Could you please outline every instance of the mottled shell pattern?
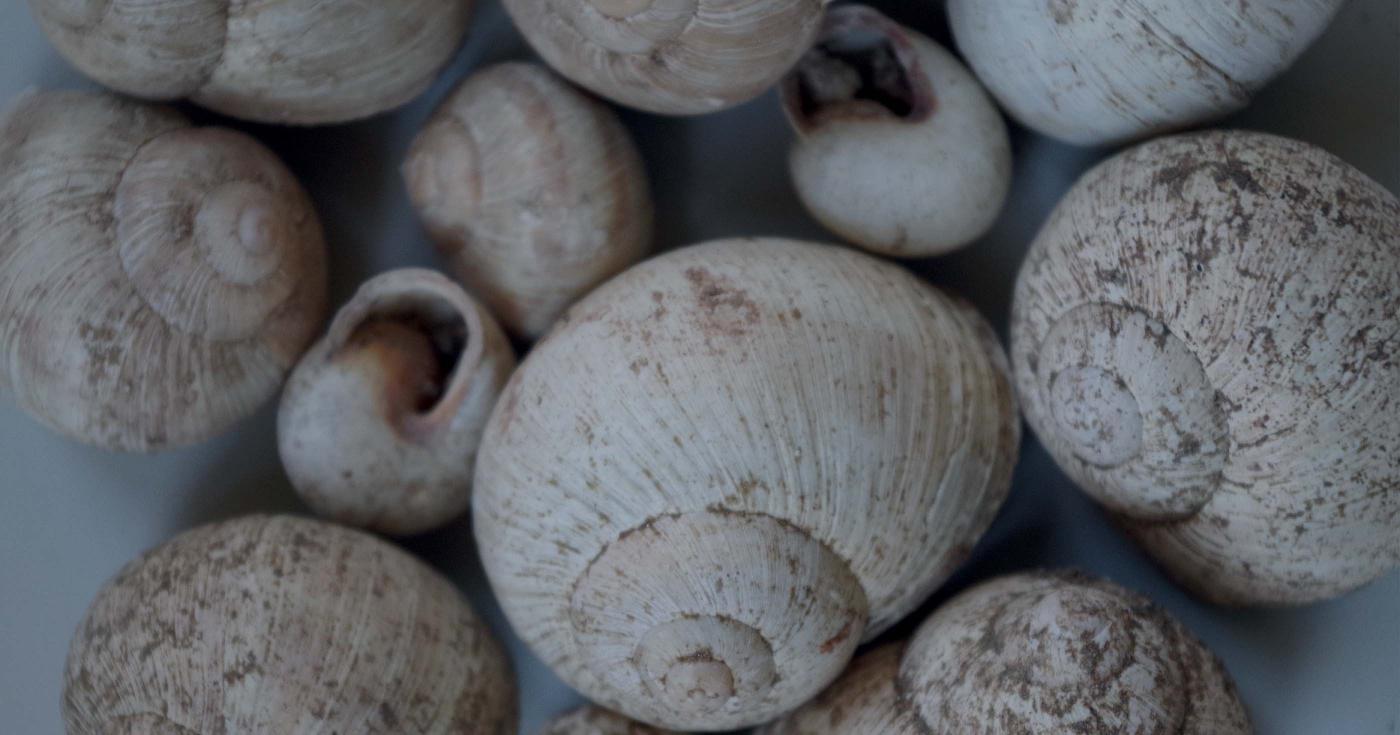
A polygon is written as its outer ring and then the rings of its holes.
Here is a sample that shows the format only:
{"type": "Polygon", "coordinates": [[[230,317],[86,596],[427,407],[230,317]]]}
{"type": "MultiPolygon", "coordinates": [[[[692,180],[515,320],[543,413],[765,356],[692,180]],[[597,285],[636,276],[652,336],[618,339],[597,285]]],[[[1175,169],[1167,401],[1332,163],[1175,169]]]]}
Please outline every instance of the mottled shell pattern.
{"type": "Polygon", "coordinates": [[[772,87],[807,50],[819,29],[826,0],[505,0],[504,4],[525,38],[554,69],[578,84],[626,106],[663,114],[699,114],[713,112],[750,100],[772,87]]]}
{"type": "Polygon", "coordinates": [[[1073,573],[1029,573],[996,578],[966,591],[936,611],[905,646],[889,644],[864,655],[826,692],[783,720],[760,731],[762,735],[956,735],[964,733],[1082,733],[1097,735],[1250,735],[1253,731],[1230,677],[1219,660],[1170,615],[1146,599],[1114,584],[1073,573]]]}
{"type": "Polygon", "coordinates": [[[1086,0],[948,0],[949,20],[958,45],[972,69],[1011,115],[1032,129],[1071,143],[1096,145],[1121,142],[1210,120],[1245,107],[1256,92],[1289,67],[1326,28],[1345,0],[1256,0],[1232,2],[1217,0],[1141,0],[1109,3],[1086,0]]]}
{"type": "Polygon", "coordinates": [[[473,0],[395,0],[391,2],[329,2],[310,0],[29,0],[37,22],[62,55],[89,77],[122,93],[154,100],[189,99],[205,107],[235,117],[263,122],[307,125],[349,121],[399,107],[424,90],[462,42],[470,17],[473,0]]]}
{"type": "Polygon", "coordinates": [[[394,735],[515,735],[517,718],[514,680],[506,654],[448,580],[405,552],[370,535],[324,522],[283,516],[253,516],[190,530],[127,565],[97,596],[72,643],[65,673],[63,712],[69,735],[189,735],[193,733],[293,733],[328,732],[394,735]]]}
{"type": "Polygon", "coordinates": [[[783,82],[783,105],[797,136],[790,155],[791,178],[805,206],[822,224],[845,239],[871,251],[897,257],[926,257],[954,251],[981,237],[993,225],[1004,204],[1011,183],[1012,157],[1006,126],[999,111],[971,73],[948,51],[923,35],[903,27],[874,10],[857,4],[832,7],[817,43],[783,82]]]}
{"type": "Polygon", "coordinates": [[[328,332],[304,357],[288,381],[278,416],[279,448],[283,463],[298,493],[316,513],[337,521],[395,535],[421,533],[447,523],[468,508],[476,452],[487,418],[516,362],[512,347],[493,318],[452,281],[434,271],[401,268],[370,279],[338,313],[328,332]]]}
{"type": "Polygon", "coordinates": [[[801,704],[836,678],[860,641],[870,639],[914,608],[957,567],[989,524],[1008,491],[1020,428],[1004,357],[989,327],[973,310],[895,267],[849,249],[774,239],[720,241],[673,251],[628,270],[578,303],[517,369],[492,417],[479,456],[472,512],[479,549],[494,589],[516,630],[567,682],[597,702],[646,723],[682,730],[725,730],[764,722],[801,704]]]}
{"type": "Polygon", "coordinates": [[[1211,132],[1159,139],[1124,152],[1086,174],[1062,201],[1032,246],[1015,290],[1012,331],[1015,370],[1028,421],[1064,470],[1091,495],[1118,515],[1123,524],[1180,582],[1213,601],[1235,604],[1299,604],[1335,596],[1364,584],[1398,565],[1400,554],[1400,200],[1331,154],[1301,142],[1256,133],[1211,132]]]}
{"type": "Polygon", "coordinates": [[[653,209],[644,163],[630,136],[608,107],[580,92],[539,65],[507,62],[473,74],[450,96],[417,137],[403,170],[412,200],[453,273],[487,304],[512,334],[531,339],[539,337],[574,300],[645,255],[651,245],[653,209]]]}
{"type": "Polygon", "coordinates": [[[556,718],[546,725],[539,735],[680,735],[672,731],[657,729],[628,719],[620,715],[595,706],[588,706],[556,718]]]}
{"type": "Polygon", "coordinates": [[[21,96],[0,118],[0,388],[13,395],[19,406],[59,433],[105,448],[144,451],[195,443],[225,430],[269,399],[318,329],[325,315],[325,251],[320,225],[308,196],[274,154],[241,133],[215,128],[195,128],[175,111],[99,94],[48,91],[21,96]]]}

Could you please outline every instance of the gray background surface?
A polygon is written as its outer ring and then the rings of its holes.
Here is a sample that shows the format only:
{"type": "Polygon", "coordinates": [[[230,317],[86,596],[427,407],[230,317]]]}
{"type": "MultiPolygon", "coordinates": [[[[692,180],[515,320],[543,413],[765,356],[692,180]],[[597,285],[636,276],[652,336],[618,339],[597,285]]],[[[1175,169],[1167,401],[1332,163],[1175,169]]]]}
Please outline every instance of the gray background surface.
{"type": "MultiPolygon", "coordinates": [[[[277,461],[272,405],[222,438],[194,448],[148,457],[107,454],[51,435],[0,396],[0,732],[21,735],[60,733],[59,696],[67,641],[95,592],[125,561],[187,527],[252,511],[302,511],[277,461]]],[[[1342,599],[1301,609],[1235,612],[1206,606],[1179,591],[1064,478],[1034,439],[1027,436],[1010,501],[966,568],[929,605],[981,578],[1017,568],[1078,566],[1143,592],[1171,610],[1225,659],[1262,734],[1395,734],[1400,713],[1400,572],[1342,599]]],[[[436,85],[409,108],[359,124],[318,130],[293,130],[235,124],[272,146],[310,188],[328,228],[334,303],[339,304],[369,275],[399,265],[438,264],[408,205],[396,169],[414,132],[452,84],[483,63],[529,56],[496,1],[481,4],[468,42],[436,85]]],[[[743,107],[707,118],[669,119],[623,113],[646,154],[658,203],[658,246],[665,248],[722,236],[771,234],[829,239],[801,210],[787,181],[784,158],[790,136],[772,94],[743,107]]],[[[1294,136],[1335,152],[1394,191],[1400,191],[1400,1],[1354,0],[1325,37],[1247,111],[1223,123],[1294,136]]],[[[1013,276],[1025,247],[1055,201],[1083,170],[1107,153],[1068,147],[1016,130],[1017,179],[1011,201],[994,233],[961,254],[910,266],[974,301],[1004,331],[1013,276]]],[[[406,544],[457,581],[511,648],[522,687],[522,733],[534,733],[547,718],[580,702],[511,636],[484,582],[465,522],[406,544]]],[[[6,0],[0,8],[0,102],[29,87],[90,87],[44,41],[22,1],[6,0]]],[[[946,40],[939,2],[875,2],[899,19],[946,40]]],[[[927,608],[891,634],[906,634],[927,608]]]]}

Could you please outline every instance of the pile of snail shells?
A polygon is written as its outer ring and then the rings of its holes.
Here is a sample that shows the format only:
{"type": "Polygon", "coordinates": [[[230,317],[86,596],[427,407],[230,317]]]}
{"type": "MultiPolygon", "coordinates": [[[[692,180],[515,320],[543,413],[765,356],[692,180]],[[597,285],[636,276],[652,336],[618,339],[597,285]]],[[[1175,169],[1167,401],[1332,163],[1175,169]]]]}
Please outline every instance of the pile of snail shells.
{"type": "Polygon", "coordinates": [[[1400,227],[1400,200],[1353,167],[1309,144],[1258,133],[1220,131],[1163,138],[1130,149],[1090,171],[1068,193],[1032,245],[1015,287],[1012,321],[1012,355],[1027,420],[1065,472],[1102,504],[1186,587],[1213,601],[1232,604],[1300,604],[1330,598],[1365,584],[1400,564],[1400,227]]]}
{"type": "Polygon", "coordinates": [[[673,731],[657,729],[628,719],[620,715],[595,706],[587,706],[553,719],[540,731],[538,735],[679,735],[673,731]]]}

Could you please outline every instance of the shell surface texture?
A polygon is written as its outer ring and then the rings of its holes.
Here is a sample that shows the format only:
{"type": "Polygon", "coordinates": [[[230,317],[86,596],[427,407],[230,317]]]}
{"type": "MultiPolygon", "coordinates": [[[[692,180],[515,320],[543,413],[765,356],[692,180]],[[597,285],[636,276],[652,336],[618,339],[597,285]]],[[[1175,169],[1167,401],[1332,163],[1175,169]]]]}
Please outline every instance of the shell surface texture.
{"type": "Polygon", "coordinates": [[[468,508],[476,448],[491,410],[516,362],[511,346],[493,317],[446,277],[426,269],[399,269],[370,279],[337,315],[325,337],[312,347],[293,373],[284,392],[278,418],[279,453],[294,486],[314,512],[334,520],[395,535],[420,533],[441,526],[468,508]]]}
{"type": "Polygon", "coordinates": [[[554,719],[542,729],[538,735],[679,735],[673,731],[657,729],[635,722],[613,712],[594,706],[589,706],[574,711],[554,719]]]}
{"type": "Polygon", "coordinates": [[[1012,323],[1013,361],[1027,419],[1061,467],[1082,488],[1111,511],[1177,580],[1205,598],[1228,604],[1300,604],[1336,596],[1378,577],[1400,562],[1400,256],[1400,200],[1350,166],[1309,144],[1257,133],[1213,132],[1160,139],[1129,150],[1091,170],[1071,189],[1033,243],[1015,288],[1012,323]]]}
{"type": "Polygon", "coordinates": [[[514,678],[505,652],[447,579],[407,553],[368,534],[324,522],[285,516],[252,516],[190,530],[127,565],[97,596],[73,640],[68,659],[62,705],[69,735],[236,733],[454,734],[514,735],[516,726],[514,678]]]}
{"type": "Polygon", "coordinates": [[[857,647],[912,610],[964,560],[1005,499],[1018,446],[1019,424],[1004,357],[990,329],[974,311],[894,266],[848,249],[775,239],[717,241],[669,253],[631,268],[575,305],[515,372],[493,414],[479,454],[473,504],[475,535],[491,583],[516,630],[565,681],[602,705],[654,726],[685,730],[726,730],[764,722],[800,704],[835,678],[857,647]]]}
{"type": "Polygon", "coordinates": [[[320,224],[306,193],[276,157],[252,139],[227,129],[193,127],[175,111],[99,94],[44,91],[20,97],[0,117],[0,385],[26,411],[59,433],[106,449],[149,451],[195,443],[224,431],[271,397],[325,318],[325,251],[320,224]]]}
{"type": "Polygon", "coordinates": [[[643,161],[628,133],[608,107],[575,89],[540,65],[507,62],[473,74],[448,98],[417,137],[404,166],[404,175],[415,206],[455,276],[483,299],[513,335],[537,339],[574,300],[645,255],[652,241],[653,206],[643,161]]]}
{"type": "Polygon", "coordinates": [[[344,122],[365,117],[400,106],[423,92],[465,37],[473,0],[396,0],[392,2],[326,2],[314,0],[29,0],[34,18],[61,54],[87,76],[124,94],[154,100],[190,99],[201,106],[235,117],[269,123],[309,125],[344,122]]]}

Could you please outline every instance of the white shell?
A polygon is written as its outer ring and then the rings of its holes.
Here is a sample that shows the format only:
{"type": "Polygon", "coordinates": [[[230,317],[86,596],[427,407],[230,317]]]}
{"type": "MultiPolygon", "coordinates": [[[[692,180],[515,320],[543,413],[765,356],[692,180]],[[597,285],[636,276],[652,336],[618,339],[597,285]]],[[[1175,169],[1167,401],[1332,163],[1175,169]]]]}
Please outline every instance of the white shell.
{"type": "Polygon", "coordinates": [[[680,735],[672,731],[656,729],[630,720],[618,714],[596,707],[584,707],[557,718],[548,723],[538,735],[680,735]]]}
{"type": "Polygon", "coordinates": [[[29,0],[37,22],[59,51],[86,75],[120,92],[156,101],[189,98],[200,105],[235,117],[272,123],[319,124],[349,121],[398,107],[420,94],[457,49],[467,29],[473,0],[394,0],[390,2],[352,2],[311,0],[29,0]]]}
{"type": "Polygon", "coordinates": [[[339,311],[326,336],[306,354],[289,380],[279,409],[278,434],[280,456],[298,493],[316,513],[337,521],[399,535],[424,532],[450,521],[468,507],[477,446],[490,411],[515,364],[514,352],[496,321],[454,283],[432,271],[403,268],[373,278],[339,311]]]}
{"type": "Polygon", "coordinates": [[[320,225],[307,195],[275,156],[243,134],[216,128],[194,128],[175,111],[98,94],[56,92],[25,95],[0,118],[0,383],[28,413],[65,435],[106,448],[145,451],[194,443],[222,432],[270,398],[319,327],[325,312],[325,254],[320,225]]]}
{"type": "Polygon", "coordinates": [[[1137,0],[1131,3],[1108,3],[1085,0],[948,0],[949,20],[959,48],[971,67],[1009,113],[1031,129],[1075,144],[1105,144],[1125,141],[1214,119],[1246,106],[1254,94],[1285,69],[1324,31],[1345,0],[1257,0],[1234,2],[1215,0],[1137,0]]]}
{"type": "Polygon", "coordinates": [[[455,275],[479,295],[512,333],[532,339],[541,335],[574,300],[641,258],[651,246],[653,208],[643,161],[630,137],[609,108],[578,91],[539,65],[509,62],[473,74],[446,100],[416,139],[403,169],[412,200],[455,275]]]}
{"type": "Polygon", "coordinates": [[[450,583],[422,562],[375,537],[323,522],[289,517],[253,516],[190,530],[126,566],[97,596],[71,644],[61,707],[69,735],[190,735],[194,733],[384,733],[515,735],[516,697],[512,672],[504,651],[450,583]]]}
{"type": "Polygon", "coordinates": [[[1012,328],[1014,362],[1028,421],[1064,470],[1083,488],[1111,510],[1168,570],[1191,589],[1215,601],[1239,604],[1296,604],[1332,597],[1366,583],[1400,563],[1400,200],[1347,164],[1308,144],[1256,133],[1216,132],[1159,139],[1130,150],[1089,172],[1062,201],[1032,246],[1015,291],[1012,328]]]}
{"type": "Polygon", "coordinates": [[[786,79],[783,86],[784,109],[798,136],[789,157],[793,182],[805,206],[822,224],[848,241],[874,252],[897,257],[925,257],[955,251],[982,236],[994,223],[1005,202],[1012,176],[1012,156],[1006,127],[998,109],[966,68],[942,46],[862,5],[844,5],[830,9],[819,41],[786,79]]]}
{"type": "Polygon", "coordinates": [[[473,503],[476,538],[492,585],[516,630],[568,683],[599,703],[649,724],[683,730],[721,730],[756,724],[797,706],[837,677],[859,642],[876,635],[914,608],[958,566],[989,523],[1006,495],[1020,435],[1004,358],[985,322],[975,312],[896,267],[848,249],[773,239],[720,241],[672,252],[632,268],[580,301],[528,357],[507,386],[481,444],[473,503]]]}

